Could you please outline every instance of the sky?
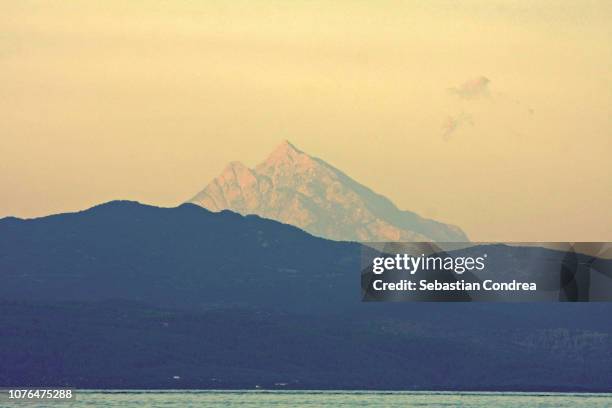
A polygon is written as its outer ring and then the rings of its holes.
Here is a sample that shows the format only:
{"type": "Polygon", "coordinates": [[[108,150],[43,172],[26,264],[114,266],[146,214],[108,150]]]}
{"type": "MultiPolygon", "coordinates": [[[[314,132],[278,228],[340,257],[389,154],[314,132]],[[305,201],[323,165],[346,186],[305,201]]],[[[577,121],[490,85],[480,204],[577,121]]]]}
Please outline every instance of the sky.
{"type": "Polygon", "coordinates": [[[467,1],[320,1],[72,0],[68,2],[19,0],[0,2],[0,216],[32,217],[79,210],[113,199],[129,199],[162,206],[174,206],[192,197],[234,159],[255,166],[285,138],[309,154],[320,157],[393,201],[398,207],[461,226],[473,241],[612,241],[612,164],[612,2],[605,0],[467,1]]]}

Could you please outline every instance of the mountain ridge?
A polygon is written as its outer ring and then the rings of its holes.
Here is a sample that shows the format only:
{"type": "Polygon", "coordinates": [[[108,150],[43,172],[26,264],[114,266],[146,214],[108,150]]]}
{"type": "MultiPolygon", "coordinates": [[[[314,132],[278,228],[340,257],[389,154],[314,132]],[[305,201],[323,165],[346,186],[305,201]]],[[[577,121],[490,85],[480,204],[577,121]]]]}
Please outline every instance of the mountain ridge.
{"type": "Polygon", "coordinates": [[[411,241],[464,242],[469,240],[459,227],[424,218],[413,212],[397,208],[392,201],[353,179],[345,173],[321,159],[309,155],[285,140],[262,162],[251,168],[238,161],[233,161],[201,191],[187,201],[215,211],[227,209],[243,214],[255,214],[296,226],[314,235],[333,240],[367,242],[398,241],[411,241]]]}
{"type": "MultiPolygon", "coordinates": [[[[235,388],[274,387],[276,383],[286,383],[285,389],[324,389],[521,390],[610,391],[612,338],[609,303],[440,303],[362,302],[360,294],[361,244],[326,240],[313,236],[296,227],[256,216],[244,216],[228,211],[215,213],[191,204],[164,209],[135,202],[113,201],[79,212],[0,224],[0,386],[71,386],[75,388],[235,388]]],[[[541,253],[543,249],[506,247],[509,252],[526,251],[541,253]]]]}

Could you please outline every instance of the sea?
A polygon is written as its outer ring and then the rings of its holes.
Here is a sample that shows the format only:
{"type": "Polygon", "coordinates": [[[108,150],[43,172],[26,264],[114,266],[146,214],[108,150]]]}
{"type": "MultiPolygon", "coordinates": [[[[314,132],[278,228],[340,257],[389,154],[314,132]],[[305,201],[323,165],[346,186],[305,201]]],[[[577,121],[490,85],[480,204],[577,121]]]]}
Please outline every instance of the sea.
{"type": "Polygon", "coordinates": [[[163,391],[155,390],[145,391],[77,390],[75,399],[71,401],[55,402],[26,403],[22,401],[9,403],[6,407],[31,407],[35,406],[56,407],[129,408],[222,407],[258,408],[281,407],[314,408],[319,407],[380,407],[393,408],[418,407],[422,408],[433,407],[534,407],[569,408],[590,407],[612,407],[612,394],[572,393],[517,393],[495,392],[404,392],[382,391],[267,391],[263,390],[241,391],[216,391],[212,390],[176,391],[163,391]]]}

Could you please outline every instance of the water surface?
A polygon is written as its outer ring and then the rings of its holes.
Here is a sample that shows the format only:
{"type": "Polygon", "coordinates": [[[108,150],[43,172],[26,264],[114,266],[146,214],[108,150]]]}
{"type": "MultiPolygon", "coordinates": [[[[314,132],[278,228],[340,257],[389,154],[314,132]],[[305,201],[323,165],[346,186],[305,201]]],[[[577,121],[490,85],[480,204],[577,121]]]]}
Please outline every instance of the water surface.
{"type": "MultiPolygon", "coordinates": [[[[384,407],[391,408],[418,407],[422,408],[433,407],[549,407],[553,408],[564,407],[578,408],[583,407],[612,407],[612,394],[521,393],[487,393],[419,392],[351,391],[214,391],[210,390],[194,391],[77,391],[76,401],[45,404],[44,406],[113,408],[126,407],[142,408],[149,407],[179,408],[188,407],[217,407],[222,406],[248,408],[281,407],[302,407],[306,408],[327,407],[384,407]]],[[[11,406],[35,406],[37,405],[18,403],[11,406]]]]}

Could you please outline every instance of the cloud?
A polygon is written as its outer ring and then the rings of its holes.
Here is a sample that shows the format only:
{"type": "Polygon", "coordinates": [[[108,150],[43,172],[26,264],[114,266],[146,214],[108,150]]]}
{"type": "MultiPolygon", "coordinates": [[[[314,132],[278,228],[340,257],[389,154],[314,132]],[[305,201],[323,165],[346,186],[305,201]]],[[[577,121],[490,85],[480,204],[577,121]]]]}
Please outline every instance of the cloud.
{"type": "Polygon", "coordinates": [[[459,125],[459,121],[455,118],[451,116],[448,116],[445,120],[442,127],[443,132],[442,136],[444,140],[448,141],[453,133],[458,129],[459,125]]]}
{"type": "Polygon", "coordinates": [[[490,95],[489,94],[489,85],[491,81],[485,76],[479,76],[479,77],[469,80],[457,87],[448,88],[450,93],[459,97],[463,99],[474,99],[490,95]]]}
{"type": "Polygon", "coordinates": [[[452,135],[462,127],[467,124],[473,126],[474,122],[471,116],[462,112],[460,115],[454,116],[448,115],[444,120],[442,127],[442,136],[443,140],[448,141],[450,140],[452,135]]]}

